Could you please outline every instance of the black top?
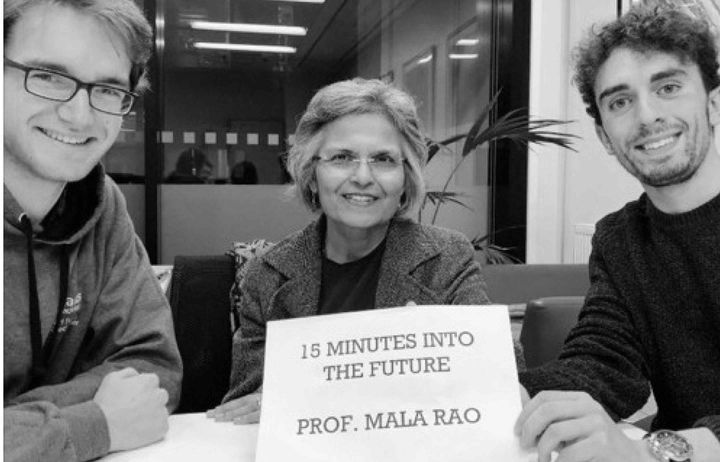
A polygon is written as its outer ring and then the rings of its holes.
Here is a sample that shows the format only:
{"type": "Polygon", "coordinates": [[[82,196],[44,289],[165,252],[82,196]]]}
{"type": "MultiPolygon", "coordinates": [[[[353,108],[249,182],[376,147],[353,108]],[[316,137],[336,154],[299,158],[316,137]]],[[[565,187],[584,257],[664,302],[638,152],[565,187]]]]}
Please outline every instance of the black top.
{"type": "Polygon", "coordinates": [[[375,296],[378,284],[380,266],[385,246],[385,239],[376,248],[367,255],[357,260],[342,264],[335,263],[323,255],[322,264],[322,279],[320,293],[319,314],[339,313],[344,312],[366,310],[375,308],[375,296]]]}
{"type": "Polygon", "coordinates": [[[531,395],[542,389],[585,390],[605,406],[614,417],[625,417],[642,406],[649,393],[647,382],[651,383],[659,410],[653,427],[677,429],[707,425],[720,439],[720,304],[720,195],[692,211],[675,215],[661,213],[644,194],[641,199],[606,217],[598,223],[590,259],[591,286],[577,325],[571,332],[560,355],[560,360],[521,374],[520,379],[531,395]]]}

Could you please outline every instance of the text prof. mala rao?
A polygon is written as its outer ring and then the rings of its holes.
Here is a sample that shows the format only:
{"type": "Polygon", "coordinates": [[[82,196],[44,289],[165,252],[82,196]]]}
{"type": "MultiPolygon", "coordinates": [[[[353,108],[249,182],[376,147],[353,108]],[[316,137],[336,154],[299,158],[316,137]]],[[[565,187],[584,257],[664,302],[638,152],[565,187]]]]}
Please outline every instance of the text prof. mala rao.
{"type": "MultiPolygon", "coordinates": [[[[475,407],[460,408],[398,409],[363,414],[359,416],[349,414],[341,415],[310,416],[297,419],[297,435],[313,435],[362,431],[385,430],[410,427],[476,424],[481,420],[481,411],[475,407]]],[[[349,339],[302,345],[301,358],[307,360],[331,357],[341,357],[346,358],[353,355],[407,350],[470,347],[475,341],[473,334],[468,331],[443,331],[437,332],[410,333],[349,339]]],[[[352,362],[345,361],[321,366],[323,381],[334,381],[366,379],[381,377],[447,373],[451,371],[451,358],[447,355],[426,355],[352,362]]]]}

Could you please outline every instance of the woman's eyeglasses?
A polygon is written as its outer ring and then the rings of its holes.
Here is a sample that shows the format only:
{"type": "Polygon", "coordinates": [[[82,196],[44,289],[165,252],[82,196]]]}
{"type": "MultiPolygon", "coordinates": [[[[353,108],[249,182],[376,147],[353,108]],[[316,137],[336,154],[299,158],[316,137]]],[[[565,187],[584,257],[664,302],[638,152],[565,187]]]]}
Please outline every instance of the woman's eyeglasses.
{"type": "Polygon", "coordinates": [[[353,172],[359,167],[361,163],[366,163],[372,172],[380,174],[393,172],[402,167],[403,158],[389,153],[378,153],[366,158],[355,155],[351,153],[342,152],[333,154],[327,157],[322,157],[318,156],[314,158],[323,164],[336,170],[348,173],[353,172]]]}

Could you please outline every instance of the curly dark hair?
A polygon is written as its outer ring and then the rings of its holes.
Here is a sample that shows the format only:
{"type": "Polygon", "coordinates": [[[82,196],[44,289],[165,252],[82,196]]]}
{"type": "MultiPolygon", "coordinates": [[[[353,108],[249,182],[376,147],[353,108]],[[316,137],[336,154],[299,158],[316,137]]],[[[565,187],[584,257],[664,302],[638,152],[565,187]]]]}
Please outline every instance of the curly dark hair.
{"type": "Polygon", "coordinates": [[[661,52],[674,55],[684,62],[690,61],[698,65],[706,90],[710,91],[720,84],[718,73],[718,51],[713,34],[707,21],[695,18],[676,7],[668,6],[653,6],[637,5],[620,18],[606,25],[598,32],[593,30],[575,50],[574,59],[574,81],[580,92],[588,114],[602,127],[602,122],[595,99],[594,85],[599,69],[617,47],[625,47],[641,53],[652,52],[661,52]]]}

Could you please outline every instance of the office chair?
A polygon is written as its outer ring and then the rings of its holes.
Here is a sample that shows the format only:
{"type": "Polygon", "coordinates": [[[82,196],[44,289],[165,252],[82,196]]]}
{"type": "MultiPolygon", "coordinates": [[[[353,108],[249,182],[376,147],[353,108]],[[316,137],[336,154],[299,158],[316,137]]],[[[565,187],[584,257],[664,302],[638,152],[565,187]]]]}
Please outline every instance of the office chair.
{"type": "Polygon", "coordinates": [[[232,259],[224,254],[211,256],[176,256],[174,263],[170,300],[176,337],[184,367],[181,397],[176,413],[203,412],[216,406],[220,403],[228,388],[231,363],[232,337],[230,322],[230,300],[229,293],[235,273],[232,259]]]}
{"type": "Polygon", "coordinates": [[[520,340],[524,349],[526,364],[528,368],[536,367],[556,358],[569,332],[577,322],[578,315],[583,305],[584,296],[559,296],[541,298],[530,301],[527,305],[520,336],[520,340]]]}

